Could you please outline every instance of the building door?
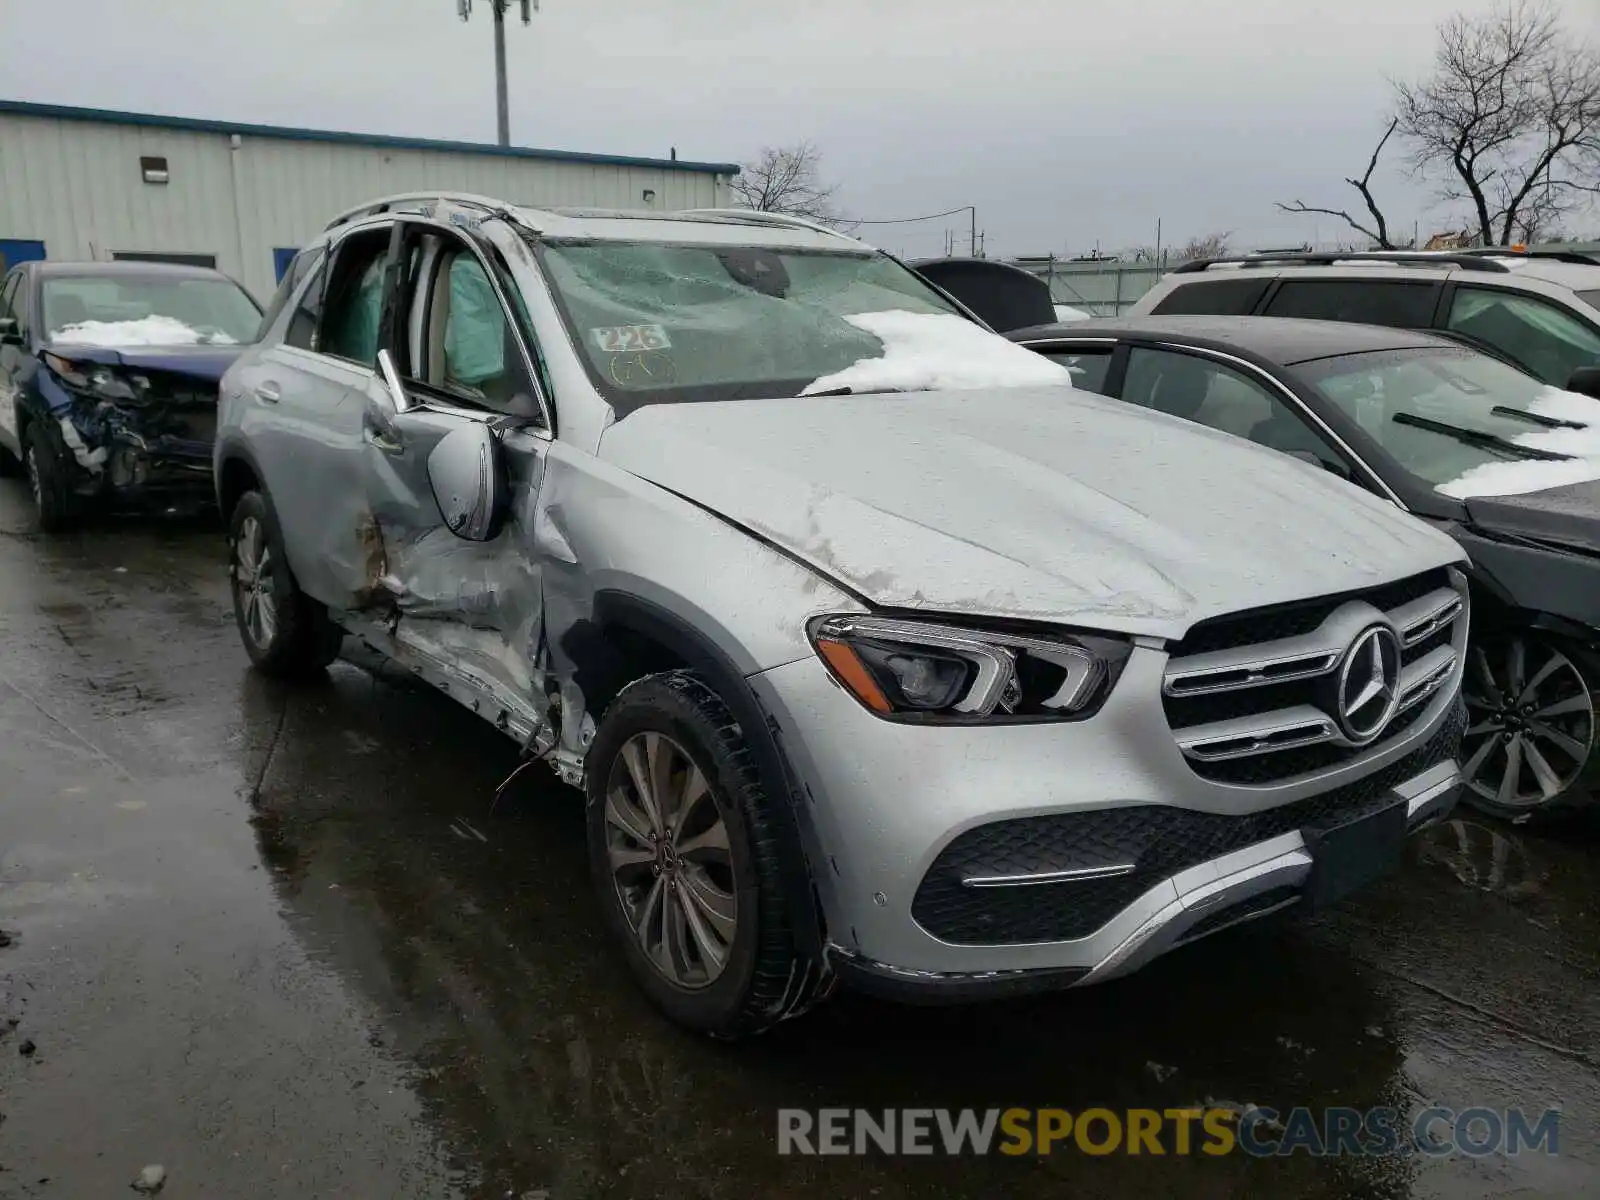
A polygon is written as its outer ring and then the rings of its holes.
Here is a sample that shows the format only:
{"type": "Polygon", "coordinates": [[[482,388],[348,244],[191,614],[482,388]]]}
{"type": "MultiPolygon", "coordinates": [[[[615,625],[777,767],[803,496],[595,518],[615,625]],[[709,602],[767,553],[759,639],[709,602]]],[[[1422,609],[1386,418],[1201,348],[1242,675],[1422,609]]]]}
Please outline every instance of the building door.
{"type": "Polygon", "coordinates": [[[18,239],[0,239],[0,274],[19,263],[47,259],[46,250],[44,241],[18,239]]]}
{"type": "Polygon", "coordinates": [[[275,248],[273,252],[274,258],[275,282],[281,283],[291,263],[298,252],[298,248],[275,248]]]}

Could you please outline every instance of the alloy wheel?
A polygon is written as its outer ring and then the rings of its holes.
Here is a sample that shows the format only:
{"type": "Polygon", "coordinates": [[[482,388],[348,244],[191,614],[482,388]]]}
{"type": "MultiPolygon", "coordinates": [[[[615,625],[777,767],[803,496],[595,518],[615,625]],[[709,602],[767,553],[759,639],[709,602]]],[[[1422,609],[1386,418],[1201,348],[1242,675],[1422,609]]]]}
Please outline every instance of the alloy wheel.
{"type": "Polygon", "coordinates": [[[241,523],[235,546],[234,581],[236,599],[245,629],[255,646],[263,650],[270,646],[277,629],[277,608],[274,584],[274,565],[264,527],[257,517],[249,516],[241,523]]]}
{"type": "Polygon", "coordinates": [[[1533,810],[1570,790],[1580,776],[1592,750],[1596,731],[1592,697],[1583,675],[1569,657],[1550,643],[1514,634],[1502,642],[1470,646],[1468,676],[1464,691],[1470,717],[1463,745],[1463,774],[1474,793],[1504,808],[1533,810]]]}
{"type": "Polygon", "coordinates": [[[667,981],[688,991],[711,985],[725,970],[734,942],[739,914],[728,830],[705,774],[683,747],[665,734],[647,730],[628,739],[614,758],[605,791],[606,852],[617,896],[644,956],[667,981]]]}

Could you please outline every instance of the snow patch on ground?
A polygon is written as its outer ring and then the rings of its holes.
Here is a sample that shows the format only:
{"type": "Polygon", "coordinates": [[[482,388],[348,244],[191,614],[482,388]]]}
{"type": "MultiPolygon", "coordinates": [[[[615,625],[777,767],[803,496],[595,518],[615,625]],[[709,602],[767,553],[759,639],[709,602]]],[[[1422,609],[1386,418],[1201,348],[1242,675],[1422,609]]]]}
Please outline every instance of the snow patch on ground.
{"type": "Polygon", "coordinates": [[[1066,368],[1034,352],[983,329],[964,318],[949,314],[925,314],[894,310],[846,316],[844,320],[882,340],[882,356],[861,360],[838,372],[818,378],[800,394],[806,395],[847,386],[856,392],[949,390],[992,387],[1071,386],[1071,376],[1066,368]]]}
{"type": "Polygon", "coordinates": [[[230,345],[236,341],[220,331],[207,335],[172,317],[153,315],[141,319],[115,322],[87,321],[68,325],[53,333],[51,341],[57,344],[81,344],[106,346],[191,345],[203,343],[230,345]]]}
{"type": "Polygon", "coordinates": [[[1587,396],[1548,386],[1544,394],[1528,405],[1528,411],[1538,415],[1585,424],[1585,429],[1537,429],[1510,439],[1517,444],[1574,456],[1568,461],[1551,460],[1501,461],[1480,465],[1435,490],[1457,499],[1485,496],[1517,495],[1600,479],[1600,402],[1587,396]]]}

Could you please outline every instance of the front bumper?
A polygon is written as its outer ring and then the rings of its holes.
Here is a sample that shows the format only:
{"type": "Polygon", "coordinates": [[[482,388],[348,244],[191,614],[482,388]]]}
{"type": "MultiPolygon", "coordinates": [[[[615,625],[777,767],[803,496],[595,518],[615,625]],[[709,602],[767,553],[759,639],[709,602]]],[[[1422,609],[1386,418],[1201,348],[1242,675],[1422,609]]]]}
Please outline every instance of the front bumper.
{"type": "MultiPolygon", "coordinates": [[[[1303,833],[1296,831],[1199,864],[1164,880],[1126,908],[1091,939],[1105,952],[1096,962],[1076,967],[961,973],[904,970],[860,956],[834,944],[829,948],[832,965],[844,982],[866,992],[906,1002],[949,1003],[1051,991],[1102,981],[1132,972],[1169,951],[1234,925],[1304,905],[1314,859],[1303,833]]],[[[1408,835],[1444,819],[1454,808],[1462,785],[1457,763],[1450,759],[1414,776],[1388,792],[1390,803],[1405,806],[1408,835]]]]}
{"type": "Polygon", "coordinates": [[[1407,831],[1438,820],[1453,807],[1460,782],[1456,760],[1463,715],[1453,688],[1432,701],[1405,737],[1357,766],[1274,786],[1244,787],[1215,784],[1197,775],[1181,755],[1155,697],[1167,656],[1154,648],[1137,646],[1105,707],[1088,721],[1053,724],[931,728],[886,723],[866,713],[833,684],[819,664],[802,660],[752,679],[801,784],[801,821],[827,926],[830,958],[842,977],[866,989],[908,998],[956,998],[1065,987],[1120,975],[1183,943],[1248,919],[1302,903],[1314,873],[1311,847],[1320,829],[1403,804],[1407,831]],[[1006,902],[988,910],[996,937],[958,911],[928,903],[928,891],[965,835],[1001,830],[991,857],[963,862],[962,882],[1006,902]],[[1042,878],[1037,866],[1053,857],[1009,831],[1064,827],[1075,856],[1059,878],[1042,878]],[[1079,837],[1082,823],[1104,818],[1138,835],[1133,839],[1079,837]],[[1029,913],[1068,914],[1067,925],[1028,925],[1029,913]],[[1007,863],[1029,858],[1025,884],[1008,878],[1007,863]],[[1175,821],[1175,831],[1145,835],[1175,821]]]}

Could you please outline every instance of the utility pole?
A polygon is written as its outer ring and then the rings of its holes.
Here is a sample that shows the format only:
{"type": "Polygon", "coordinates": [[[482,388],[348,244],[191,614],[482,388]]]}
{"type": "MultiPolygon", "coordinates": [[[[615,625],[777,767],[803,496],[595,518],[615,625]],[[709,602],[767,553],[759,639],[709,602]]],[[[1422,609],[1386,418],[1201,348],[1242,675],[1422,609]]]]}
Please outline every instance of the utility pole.
{"type": "MultiPolygon", "coordinates": [[[[496,75],[497,118],[498,145],[510,146],[508,86],[505,35],[505,16],[514,0],[488,0],[493,14],[496,75]]],[[[515,0],[520,5],[523,25],[530,25],[533,12],[538,10],[538,0],[515,0]]],[[[457,0],[458,13],[462,22],[470,19],[473,0],[457,0]]]]}

